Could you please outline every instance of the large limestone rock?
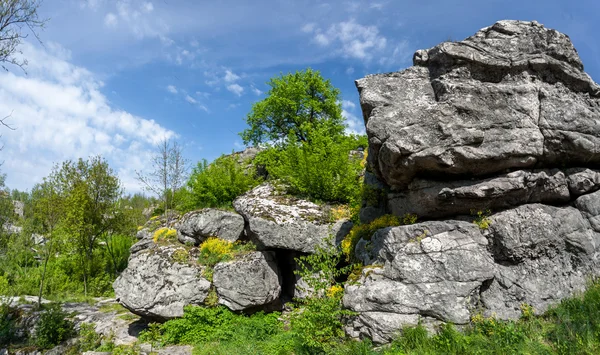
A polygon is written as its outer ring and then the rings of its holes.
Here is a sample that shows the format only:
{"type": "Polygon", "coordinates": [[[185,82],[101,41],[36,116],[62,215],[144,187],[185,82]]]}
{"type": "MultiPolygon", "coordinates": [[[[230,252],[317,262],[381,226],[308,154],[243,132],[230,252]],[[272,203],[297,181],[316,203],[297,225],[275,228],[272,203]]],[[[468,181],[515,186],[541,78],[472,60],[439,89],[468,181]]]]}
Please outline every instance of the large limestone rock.
{"type": "Polygon", "coordinates": [[[462,214],[469,215],[473,210],[477,211],[490,210],[496,211],[531,203],[541,203],[555,205],[561,205],[575,200],[580,195],[594,191],[600,188],[600,172],[589,169],[547,169],[538,171],[520,170],[484,179],[466,179],[450,181],[440,181],[415,178],[405,190],[387,193],[387,208],[391,213],[401,216],[408,213],[417,215],[422,218],[437,218],[462,214]]]}
{"type": "Polygon", "coordinates": [[[236,211],[242,215],[247,222],[247,235],[262,249],[271,249],[278,248],[310,253],[315,251],[315,247],[319,245],[324,246],[326,241],[330,236],[339,242],[349,231],[353,223],[345,220],[330,224],[327,209],[312,202],[287,196],[270,183],[265,183],[236,199],[233,204],[236,211]]]}
{"type": "Polygon", "coordinates": [[[237,260],[217,264],[214,268],[213,281],[219,300],[219,304],[225,305],[230,309],[236,311],[250,309],[271,304],[278,299],[282,290],[281,285],[281,279],[273,252],[252,252],[237,260]]]}
{"type": "Polygon", "coordinates": [[[421,316],[432,317],[439,320],[462,324],[467,323],[470,318],[473,299],[483,285],[493,279],[495,268],[494,261],[487,251],[487,241],[475,224],[459,221],[427,222],[413,225],[383,229],[374,234],[370,241],[363,241],[357,245],[357,255],[364,263],[375,267],[365,268],[361,280],[355,285],[348,285],[343,300],[345,307],[360,313],[349,328],[349,334],[357,336],[368,336],[376,341],[383,342],[389,341],[404,325],[416,325],[421,316]]]}
{"type": "Polygon", "coordinates": [[[244,221],[243,217],[236,213],[215,209],[205,209],[197,211],[189,212],[183,216],[175,227],[177,229],[179,241],[183,243],[199,244],[209,237],[215,237],[232,242],[237,241],[241,236],[244,230],[244,221]]]}
{"type": "Polygon", "coordinates": [[[370,143],[368,160],[371,169],[389,185],[397,189],[405,189],[415,177],[448,179],[452,176],[480,176],[533,167],[585,166],[600,163],[600,88],[583,70],[583,65],[568,36],[534,22],[501,21],[460,42],[445,42],[431,49],[417,51],[414,57],[414,66],[397,73],[370,75],[356,82],[370,143]]]}
{"type": "Polygon", "coordinates": [[[584,71],[577,53],[567,36],[533,22],[501,21],[460,42],[448,42],[415,53],[414,66],[398,73],[372,75],[356,81],[370,144],[368,160],[372,175],[365,175],[365,184],[375,191],[376,201],[366,201],[360,219],[366,222],[384,213],[399,215],[416,214],[420,220],[450,218],[445,220],[379,230],[372,237],[358,242],[354,253],[367,267],[357,284],[347,286],[344,305],[359,314],[347,327],[351,336],[368,336],[377,342],[387,342],[405,325],[442,322],[465,324],[478,312],[504,319],[519,318],[522,304],[529,304],[538,313],[585,288],[587,280],[598,275],[600,236],[600,107],[600,88],[584,71]],[[478,211],[492,211],[487,218],[488,229],[479,229],[468,215],[478,211]]]}
{"type": "Polygon", "coordinates": [[[202,271],[201,267],[184,264],[175,261],[172,256],[176,248],[168,246],[162,246],[140,251],[131,255],[128,266],[115,281],[113,286],[117,300],[125,307],[134,313],[147,318],[159,320],[166,320],[183,316],[183,306],[190,305],[199,305],[203,303],[212,284],[201,276],[202,271]]]}
{"type": "Polygon", "coordinates": [[[600,191],[577,199],[576,208],[529,204],[494,214],[489,219],[489,228],[481,230],[476,224],[462,221],[435,221],[378,230],[369,240],[360,240],[356,248],[356,256],[370,267],[365,269],[358,284],[347,286],[343,305],[359,314],[348,328],[348,333],[354,336],[368,336],[378,342],[388,342],[404,325],[415,325],[420,318],[460,324],[467,324],[471,317],[479,312],[502,319],[515,319],[520,316],[522,304],[531,305],[537,314],[564,298],[584,289],[589,278],[598,274],[600,234],[591,223],[599,215],[600,191]]]}

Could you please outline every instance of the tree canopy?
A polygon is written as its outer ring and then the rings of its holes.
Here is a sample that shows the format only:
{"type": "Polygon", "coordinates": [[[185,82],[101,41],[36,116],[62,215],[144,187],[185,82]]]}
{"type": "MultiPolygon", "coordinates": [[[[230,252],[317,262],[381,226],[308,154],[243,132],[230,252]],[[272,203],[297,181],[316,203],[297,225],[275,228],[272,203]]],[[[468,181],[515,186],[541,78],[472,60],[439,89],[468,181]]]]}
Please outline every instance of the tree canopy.
{"type": "Polygon", "coordinates": [[[250,127],[240,134],[245,144],[258,144],[270,141],[278,141],[286,139],[290,131],[298,141],[306,141],[308,127],[320,124],[327,125],[333,134],[342,133],[344,128],[340,98],[340,90],[334,87],[329,80],[325,80],[319,72],[309,68],[304,71],[299,71],[273,78],[268,83],[270,88],[266,98],[254,104],[246,120],[250,127]]]}

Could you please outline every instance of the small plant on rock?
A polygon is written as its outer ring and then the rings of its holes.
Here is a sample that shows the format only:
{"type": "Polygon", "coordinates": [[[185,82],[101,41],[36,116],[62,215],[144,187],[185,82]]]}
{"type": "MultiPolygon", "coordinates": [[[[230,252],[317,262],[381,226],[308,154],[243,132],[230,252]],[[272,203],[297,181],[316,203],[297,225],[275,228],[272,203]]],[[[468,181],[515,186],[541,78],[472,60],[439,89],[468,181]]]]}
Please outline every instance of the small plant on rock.
{"type": "Polygon", "coordinates": [[[176,239],[177,237],[177,232],[176,230],[171,228],[164,227],[156,230],[153,235],[153,241],[156,243],[160,241],[161,240],[166,240],[170,241],[176,239]]]}
{"type": "Polygon", "coordinates": [[[473,223],[475,223],[480,229],[484,230],[489,228],[491,221],[489,217],[491,214],[491,210],[487,210],[483,211],[479,210],[480,211],[471,210],[471,214],[475,216],[473,223]]]}
{"type": "Polygon", "coordinates": [[[369,240],[374,233],[379,229],[394,226],[398,226],[402,224],[396,215],[384,215],[367,224],[358,225],[354,226],[348,235],[344,239],[341,244],[342,251],[345,256],[347,261],[351,261],[354,256],[354,251],[359,240],[362,238],[369,240]]]}

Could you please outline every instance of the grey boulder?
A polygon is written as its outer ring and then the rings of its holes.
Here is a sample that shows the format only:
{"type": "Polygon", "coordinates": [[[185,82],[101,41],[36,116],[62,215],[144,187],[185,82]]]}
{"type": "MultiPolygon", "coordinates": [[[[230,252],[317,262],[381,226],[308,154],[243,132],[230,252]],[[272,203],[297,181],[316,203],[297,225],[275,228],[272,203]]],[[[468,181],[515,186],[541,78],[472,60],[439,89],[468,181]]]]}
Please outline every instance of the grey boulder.
{"type": "Polygon", "coordinates": [[[327,240],[331,237],[335,241],[340,241],[349,231],[352,224],[346,220],[338,221],[334,223],[330,222],[327,208],[308,201],[288,196],[269,183],[265,183],[237,198],[233,204],[236,211],[241,214],[248,223],[247,233],[250,238],[259,248],[264,249],[280,248],[308,253],[314,252],[317,246],[326,246],[327,240]]]}
{"type": "Polygon", "coordinates": [[[158,247],[151,250],[136,253],[130,257],[128,266],[114,282],[113,286],[117,301],[132,312],[143,317],[158,320],[166,320],[183,316],[183,306],[190,305],[198,305],[202,304],[208,293],[211,283],[201,276],[202,268],[173,261],[172,254],[178,249],[170,247],[158,247]]]}
{"type": "Polygon", "coordinates": [[[230,309],[236,311],[244,310],[269,305],[278,299],[282,290],[280,277],[275,257],[275,253],[271,252],[252,252],[236,260],[227,262],[219,263],[214,267],[213,281],[219,299],[218,303],[224,305],[230,309]]]}
{"type": "Polygon", "coordinates": [[[215,209],[205,209],[197,211],[189,212],[183,216],[175,227],[178,232],[178,238],[181,243],[191,243],[197,245],[209,237],[215,237],[232,242],[237,241],[241,236],[244,230],[244,221],[243,217],[236,213],[215,209]]]}
{"type": "Polygon", "coordinates": [[[534,22],[501,21],[460,42],[445,42],[433,48],[415,52],[414,66],[401,72],[371,75],[356,81],[370,145],[368,160],[371,169],[390,186],[403,189],[417,176],[444,177],[467,175],[478,176],[531,167],[556,167],[567,161],[573,165],[587,166],[600,163],[600,88],[584,71],[579,57],[568,36],[534,22]]]}

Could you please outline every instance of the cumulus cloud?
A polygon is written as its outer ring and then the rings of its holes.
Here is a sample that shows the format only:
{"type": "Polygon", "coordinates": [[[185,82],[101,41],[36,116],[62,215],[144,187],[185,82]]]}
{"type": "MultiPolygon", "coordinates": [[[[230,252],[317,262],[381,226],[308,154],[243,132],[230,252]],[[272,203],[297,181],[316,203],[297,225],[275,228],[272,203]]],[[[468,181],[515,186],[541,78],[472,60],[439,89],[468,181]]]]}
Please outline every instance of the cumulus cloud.
{"type": "Polygon", "coordinates": [[[243,94],[244,90],[245,89],[241,86],[237,84],[232,84],[227,86],[227,90],[228,90],[238,96],[240,96],[243,94]]]}
{"type": "Polygon", "coordinates": [[[177,94],[178,92],[177,88],[173,85],[168,85],[166,89],[167,89],[167,91],[173,94],[177,94]]]}
{"type": "Polygon", "coordinates": [[[314,35],[313,39],[315,43],[323,47],[335,45],[338,47],[338,51],[345,57],[354,58],[362,60],[371,60],[374,52],[379,52],[386,48],[387,40],[384,36],[380,34],[377,26],[364,26],[351,19],[351,20],[331,25],[326,31],[316,28],[311,31],[314,35]]]}
{"type": "Polygon", "coordinates": [[[234,82],[240,79],[240,76],[236,75],[236,74],[229,70],[227,70],[226,69],[224,78],[225,82],[234,82]]]}
{"type": "Polygon", "coordinates": [[[252,85],[251,88],[252,91],[255,95],[260,96],[263,92],[257,88],[252,85]]]}
{"type": "Polygon", "coordinates": [[[348,100],[343,100],[342,103],[342,107],[345,109],[353,109],[357,106],[354,103],[348,100]]]}
{"type": "Polygon", "coordinates": [[[110,28],[114,28],[117,26],[118,22],[117,16],[116,15],[112,13],[107,13],[104,19],[104,24],[105,26],[110,28]]]}
{"type": "Polygon", "coordinates": [[[28,76],[18,72],[0,72],[0,106],[11,111],[17,129],[3,136],[5,147],[2,153],[4,161],[3,170],[7,175],[7,186],[27,190],[49,173],[53,164],[69,159],[86,158],[92,155],[103,155],[119,174],[126,188],[131,191],[140,189],[135,182],[134,171],[143,169],[154,147],[161,139],[175,137],[176,133],[151,120],[145,119],[129,112],[112,107],[101,91],[103,84],[93,73],[43,50],[26,43],[23,47],[24,56],[29,59],[28,76]]]}
{"type": "Polygon", "coordinates": [[[194,104],[197,104],[198,102],[197,100],[188,95],[187,96],[186,94],[185,99],[188,103],[194,104]]]}
{"type": "Polygon", "coordinates": [[[346,128],[346,133],[351,134],[365,134],[365,128],[363,120],[358,118],[357,116],[351,113],[346,110],[342,110],[342,116],[345,120],[346,128]]]}
{"type": "Polygon", "coordinates": [[[141,5],[142,11],[146,12],[147,13],[152,12],[154,9],[154,7],[152,3],[150,2],[146,2],[141,5]]]}

